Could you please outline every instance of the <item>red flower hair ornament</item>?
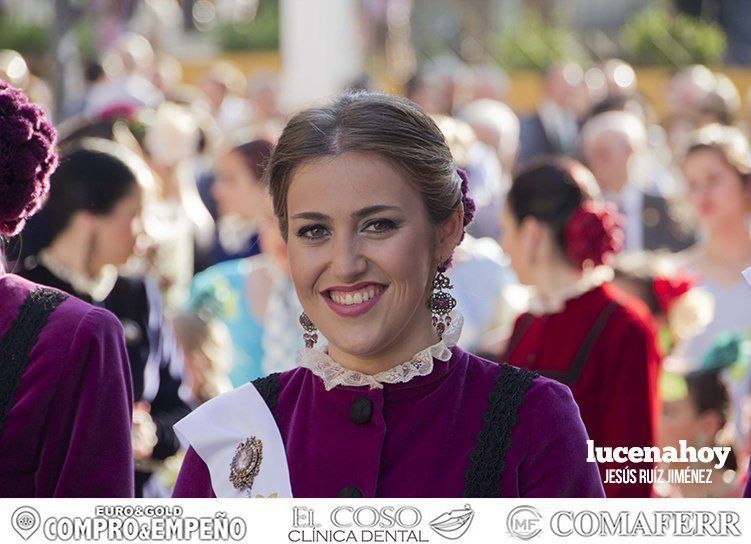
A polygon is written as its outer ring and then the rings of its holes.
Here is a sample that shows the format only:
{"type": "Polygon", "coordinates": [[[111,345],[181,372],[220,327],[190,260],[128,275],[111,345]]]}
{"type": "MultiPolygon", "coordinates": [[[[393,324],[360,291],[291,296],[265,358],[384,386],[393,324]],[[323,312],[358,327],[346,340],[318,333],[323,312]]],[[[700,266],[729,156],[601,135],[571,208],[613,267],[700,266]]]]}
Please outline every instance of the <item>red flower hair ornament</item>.
{"type": "Polygon", "coordinates": [[[564,231],[564,240],[566,252],[578,267],[583,269],[609,263],[615,254],[622,250],[624,243],[624,234],[622,226],[622,216],[613,204],[594,201],[587,201],[576,210],[565,226],[564,231]]]}
{"type": "Polygon", "coordinates": [[[653,281],[653,292],[662,311],[667,313],[676,301],[691,290],[697,284],[698,278],[692,275],[684,273],[680,273],[669,277],[655,277],[653,281]]]}

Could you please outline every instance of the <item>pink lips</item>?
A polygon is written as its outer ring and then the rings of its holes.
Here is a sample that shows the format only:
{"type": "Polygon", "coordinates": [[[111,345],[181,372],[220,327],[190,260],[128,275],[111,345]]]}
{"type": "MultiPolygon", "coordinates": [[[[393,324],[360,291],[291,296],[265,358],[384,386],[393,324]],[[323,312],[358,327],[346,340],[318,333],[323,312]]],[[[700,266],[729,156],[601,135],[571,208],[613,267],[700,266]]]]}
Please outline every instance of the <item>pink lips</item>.
{"type": "Polygon", "coordinates": [[[381,284],[373,282],[362,282],[351,286],[337,286],[327,289],[322,295],[325,301],[332,310],[338,315],[342,317],[357,317],[369,311],[379,300],[388,287],[381,284]],[[328,296],[329,291],[351,292],[360,290],[369,286],[378,286],[383,287],[383,290],[368,301],[359,304],[345,305],[339,304],[328,296]]]}

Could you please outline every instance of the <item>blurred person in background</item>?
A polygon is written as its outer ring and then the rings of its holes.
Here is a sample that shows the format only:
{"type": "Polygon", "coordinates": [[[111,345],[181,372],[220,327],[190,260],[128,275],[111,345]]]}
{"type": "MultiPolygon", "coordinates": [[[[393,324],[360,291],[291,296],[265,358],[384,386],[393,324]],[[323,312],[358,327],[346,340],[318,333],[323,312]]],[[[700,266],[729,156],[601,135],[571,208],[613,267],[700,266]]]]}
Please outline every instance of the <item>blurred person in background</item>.
{"type": "Polygon", "coordinates": [[[499,326],[502,321],[503,296],[506,287],[516,282],[507,259],[497,241],[500,229],[492,227],[493,222],[497,225],[503,196],[496,156],[492,149],[478,140],[468,124],[454,118],[433,115],[433,118],[444,136],[458,167],[468,172],[469,184],[469,193],[475,201],[476,208],[474,221],[481,220],[482,224],[476,229],[469,228],[463,243],[457,247],[453,264],[447,275],[453,283],[456,296],[464,311],[464,325],[458,345],[474,351],[483,349],[484,336],[499,326]],[[477,177],[471,179],[472,172],[477,177]]]}
{"type": "Polygon", "coordinates": [[[605,199],[616,205],[625,218],[625,250],[632,251],[666,249],[673,252],[684,250],[695,242],[695,238],[688,228],[674,219],[670,204],[663,194],[665,189],[657,184],[665,179],[656,174],[650,155],[645,126],[639,118],[625,111],[608,111],[591,119],[583,126],[581,141],[584,158],[596,178],[605,199]]]}
{"type": "Polygon", "coordinates": [[[151,82],[155,69],[155,54],[151,45],[147,39],[135,33],[126,33],[118,39],[116,45],[104,54],[102,62],[107,80],[90,88],[85,98],[87,105],[85,112],[89,117],[95,117],[114,108],[130,107],[135,108],[143,107],[156,108],[162,103],[165,95],[151,82]]]}
{"type": "Polygon", "coordinates": [[[85,301],[107,309],[118,317],[124,329],[128,356],[132,369],[134,407],[133,416],[133,449],[136,461],[136,496],[158,496],[165,493],[150,479],[152,470],[164,459],[175,453],[180,445],[171,425],[190,411],[180,393],[184,360],[162,311],[160,295],[156,285],[147,280],[119,275],[117,267],[125,264],[133,254],[137,238],[142,232],[142,207],[153,183],[148,170],[135,156],[113,142],[92,139],[82,141],[65,153],[60,167],[52,176],[50,195],[41,211],[30,221],[29,226],[39,234],[42,248],[34,258],[24,260],[27,267],[21,273],[26,279],[53,287],[85,301]]]}
{"type": "MultiPolygon", "coordinates": [[[[623,235],[613,205],[596,201],[599,191],[593,176],[584,166],[570,159],[550,158],[534,163],[515,177],[501,217],[503,235],[502,244],[521,283],[533,287],[535,292],[528,311],[518,318],[501,361],[530,369],[568,385],[578,405],[589,436],[596,446],[623,447],[647,447],[655,445],[659,408],[657,381],[660,357],[654,320],[642,302],[618,289],[612,282],[613,272],[607,264],[621,247],[623,235]]],[[[649,497],[651,484],[605,482],[607,497],[649,497]]],[[[604,479],[611,464],[603,463],[598,466],[604,479]]]]}
{"type": "Polygon", "coordinates": [[[267,208],[267,189],[262,183],[261,179],[272,148],[272,143],[266,140],[250,140],[239,144],[221,153],[214,165],[214,178],[210,190],[217,207],[219,218],[217,222],[217,235],[212,252],[212,263],[253,256],[260,252],[258,241],[259,224],[267,208]]]}
{"type": "Polygon", "coordinates": [[[260,254],[244,259],[230,260],[211,267],[195,276],[191,285],[189,309],[205,320],[216,319],[227,325],[231,339],[233,354],[228,376],[235,387],[271,373],[289,369],[294,365],[296,351],[303,345],[298,320],[302,310],[290,278],[285,243],[281,237],[268,194],[264,190],[262,201],[254,205],[262,207],[262,215],[258,218],[260,254]]]}
{"type": "Polygon", "coordinates": [[[751,265],[751,235],[748,224],[748,218],[751,207],[751,166],[747,141],[739,129],[711,124],[695,133],[682,164],[687,186],[687,198],[698,219],[702,232],[701,242],[694,248],[678,256],[679,264],[699,277],[699,285],[714,297],[715,304],[714,318],[703,333],[691,339],[680,354],[694,367],[698,369],[705,355],[718,336],[723,333],[747,333],[751,331],[751,306],[748,302],[741,272],[751,265]]]}
{"type": "Polygon", "coordinates": [[[200,197],[197,186],[196,160],[199,150],[201,134],[195,118],[187,108],[171,103],[163,103],[147,123],[143,144],[147,162],[155,174],[157,182],[157,198],[149,204],[146,229],[156,244],[151,273],[158,276],[168,312],[174,312],[184,305],[186,295],[197,261],[205,259],[212,249],[215,232],[214,221],[200,197]]]}
{"type": "Polygon", "coordinates": [[[714,468],[715,460],[708,464],[701,463],[689,464],[672,463],[664,468],[675,469],[698,468],[711,470],[711,483],[659,483],[655,485],[656,495],[661,497],[720,498],[740,497],[745,483],[745,460],[738,457],[740,452],[735,443],[728,422],[730,415],[730,395],[721,375],[721,367],[716,369],[687,372],[679,369],[662,371],[660,382],[660,389],[663,400],[663,408],[659,443],[661,447],[681,448],[679,441],[685,441],[688,447],[698,448],[723,446],[732,448],[724,467],[714,468]]]}
{"type": "Polygon", "coordinates": [[[199,86],[208,98],[212,114],[220,130],[226,134],[245,126],[252,120],[253,109],[244,96],[247,84],[245,75],[231,63],[220,61],[212,64],[210,68],[201,75],[199,86]]]}
{"type": "Polygon", "coordinates": [[[184,383],[191,393],[191,407],[193,408],[233,388],[228,376],[228,372],[231,366],[232,350],[232,341],[226,326],[220,320],[211,318],[206,319],[189,310],[177,315],[173,322],[176,337],[184,355],[185,362],[184,383]]]}
{"type": "Polygon", "coordinates": [[[519,163],[522,165],[541,155],[570,155],[574,150],[579,130],[577,114],[571,107],[571,94],[581,92],[580,85],[584,80],[582,67],[575,63],[566,63],[552,66],[545,75],[543,96],[534,114],[520,119],[520,136],[519,163]]]}
{"type": "Polygon", "coordinates": [[[496,241],[499,234],[498,217],[503,201],[505,189],[502,184],[502,173],[495,149],[488,146],[478,139],[473,129],[468,123],[452,117],[441,115],[433,115],[432,117],[443,133],[459,167],[465,170],[472,181],[470,185],[470,194],[476,204],[476,218],[470,233],[476,237],[488,237],[496,241]]]}
{"type": "Polygon", "coordinates": [[[41,206],[49,190],[49,177],[57,165],[55,130],[41,109],[30,103],[21,91],[0,81],[0,138],[4,143],[0,158],[0,372],[0,497],[134,497],[131,437],[132,385],[122,326],[111,313],[6,271],[2,246],[6,240],[21,234],[26,222],[41,206]]]}
{"type": "Polygon", "coordinates": [[[697,285],[699,279],[694,275],[678,270],[670,253],[666,252],[633,252],[619,255],[616,259],[614,266],[614,283],[624,291],[642,300],[653,315],[659,327],[659,337],[662,354],[667,355],[694,336],[703,332],[714,317],[714,300],[712,296],[697,285]]]}
{"type": "Polygon", "coordinates": [[[457,117],[470,125],[479,140],[495,152],[501,166],[502,184],[504,191],[508,190],[515,167],[519,148],[519,120],[513,110],[504,103],[489,99],[479,99],[466,104],[459,110],[457,117]]]}

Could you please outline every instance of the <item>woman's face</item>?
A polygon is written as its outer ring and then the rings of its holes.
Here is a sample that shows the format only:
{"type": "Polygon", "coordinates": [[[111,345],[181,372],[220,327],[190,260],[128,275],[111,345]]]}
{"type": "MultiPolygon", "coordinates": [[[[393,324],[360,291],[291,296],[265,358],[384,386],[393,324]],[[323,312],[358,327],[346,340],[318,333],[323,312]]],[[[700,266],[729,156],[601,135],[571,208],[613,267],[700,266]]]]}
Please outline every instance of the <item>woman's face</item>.
{"type": "Polygon", "coordinates": [[[525,285],[534,285],[535,281],[532,268],[530,265],[531,257],[529,240],[532,233],[532,225],[528,225],[525,229],[518,223],[515,215],[506,200],[503,207],[500,218],[501,237],[500,243],[504,251],[508,256],[511,264],[520,282],[525,285]]]}
{"type": "Polygon", "coordinates": [[[220,215],[238,215],[250,221],[256,221],[262,212],[263,206],[262,199],[266,192],[263,186],[246,164],[244,159],[238,152],[230,151],[217,161],[215,167],[215,179],[211,189],[212,195],[216,201],[218,210],[220,215]]]}
{"type": "Polygon", "coordinates": [[[688,200],[705,228],[711,229],[738,222],[744,222],[749,209],[749,188],[744,186],[741,178],[734,168],[728,164],[716,150],[700,150],[691,154],[685,159],[683,168],[688,190],[688,200]]]}
{"type": "Polygon", "coordinates": [[[430,327],[430,313],[426,306],[430,286],[438,264],[449,255],[453,247],[450,241],[437,242],[438,230],[431,221],[421,195],[402,175],[387,162],[373,155],[349,152],[333,157],[327,157],[305,163],[294,172],[288,191],[288,256],[291,275],[304,310],[334,349],[358,358],[378,357],[430,327]]]}
{"type": "Polygon", "coordinates": [[[689,446],[701,447],[713,445],[716,433],[720,431],[719,416],[716,412],[708,411],[702,414],[698,413],[693,403],[688,396],[681,399],[663,402],[662,421],[660,427],[660,438],[661,446],[668,446],[679,447],[679,440],[686,440],[689,446]]]}
{"type": "Polygon", "coordinates": [[[110,213],[95,217],[93,226],[95,245],[95,267],[100,267],[107,264],[120,265],[125,264],[135,251],[136,241],[139,235],[143,233],[142,213],[143,201],[143,189],[138,185],[134,185],[130,192],[124,197],[120,199],[110,213]]]}

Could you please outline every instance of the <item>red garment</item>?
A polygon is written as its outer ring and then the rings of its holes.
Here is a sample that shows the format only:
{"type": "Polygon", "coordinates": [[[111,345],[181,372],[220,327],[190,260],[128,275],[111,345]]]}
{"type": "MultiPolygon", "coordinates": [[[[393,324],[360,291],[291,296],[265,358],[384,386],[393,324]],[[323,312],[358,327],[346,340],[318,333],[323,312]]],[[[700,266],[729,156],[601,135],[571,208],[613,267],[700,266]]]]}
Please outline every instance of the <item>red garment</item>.
{"type": "MultiPolygon", "coordinates": [[[[609,282],[567,302],[561,313],[538,316],[523,314],[516,321],[507,352],[503,360],[518,366],[533,369],[543,375],[557,379],[570,387],[589,435],[596,447],[613,447],[654,446],[660,406],[657,390],[657,382],[660,357],[656,335],[657,326],[647,308],[642,302],[628,295],[609,282]]],[[[638,482],[604,484],[607,497],[650,497],[651,484],[638,482]]],[[[651,468],[647,463],[635,464],[600,464],[600,472],[605,482],[607,468],[651,468]]]]}

